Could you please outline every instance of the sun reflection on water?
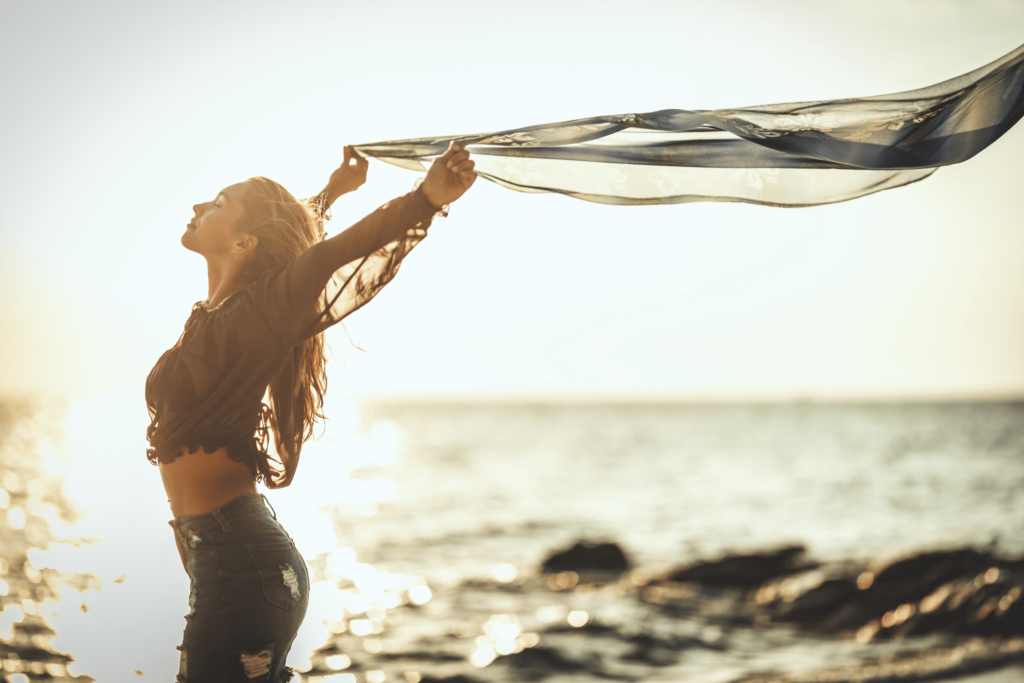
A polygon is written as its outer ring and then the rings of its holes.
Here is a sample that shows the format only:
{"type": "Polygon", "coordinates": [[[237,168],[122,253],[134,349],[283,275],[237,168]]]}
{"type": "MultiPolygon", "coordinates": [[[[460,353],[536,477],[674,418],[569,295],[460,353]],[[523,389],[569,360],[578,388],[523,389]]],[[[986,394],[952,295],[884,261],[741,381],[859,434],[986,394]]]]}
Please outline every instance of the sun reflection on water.
{"type": "MultiPolygon", "coordinates": [[[[54,630],[27,636],[76,658],[67,670],[58,660],[47,664],[52,675],[87,674],[101,680],[122,680],[139,675],[170,680],[178,671],[176,644],[180,642],[189,586],[165,522],[171,515],[157,473],[143,459],[147,418],[139,387],[127,387],[88,398],[72,406],[63,423],[64,439],[44,439],[26,427],[17,448],[38,454],[36,470],[11,468],[0,479],[0,512],[8,528],[26,539],[25,561],[13,576],[6,559],[0,561],[0,597],[4,597],[0,621],[0,635],[7,641],[30,629],[28,619],[47,619],[54,630]]],[[[333,405],[329,436],[308,444],[303,455],[303,475],[294,487],[268,494],[281,520],[311,567],[310,609],[294,644],[289,662],[300,671],[311,667],[310,655],[340,632],[366,637],[365,650],[378,653],[390,612],[405,605],[422,606],[433,596],[423,577],[392,573],[358,560],[354,549],[339,542],[336,523],[340,516],[371,516],[396,495],[393,480],[373,473],[398,461],[402,444],[402,431],[383,419],[360,431],[357,410],[333,405]]],[[[333,655],[323,663],[336,672],[352,664],[347,655],[333,655]]],[[[6,673],[17,674],[27,662],[16,665],[5,659],[6,673]]],[[[351,674],[338,674],[329,680],[346,681],[351,674]]]]}
{"type": "MultiPolygon", "coordinates": [[[[695,584],[664,585],[655,564],[637,566],[612,583],[597,582],[583,570],[539,573],[541,554],[577,533],[580,510],[602,523],[650,554],[658,534],[628,536],[643,522],[601,498],[577,510],[571,504],[585,489],[564,492],[536,475],[550,470],[551,454],[534,455],[518,441],[495,435],[498,444],[531,461],[521,466],[478,432],[491,423],[456,422],[457,430],[432,412],[414,419],[400,411],[366,412],[367,427],[353,408],[333,406],[327,436],[306,445],[301,475],[291,488],[267,494],[310,567],[310,609],[289,657],[302,682],[371,683],[370,676],[412,683],[490,666],[473,677],[492,680],[528,674],[558,662],[590,671],[594,642],[617,642],[621,648],[608,668],[613,672],[660,662],[669,636],[650,636],[659,624],[680,630],[674,637],[714,647],[710,659],[746,656],[729,630],[697,619],[669,617],[674,604],[703,600],[695,584]]],[[[48,436],[34,424],[3,435],[6,460],[16,464],[0,473],[0,528],[25,546],[0,558],[0,639],[71,653],[79,661],[68,664],[57,652],[48,662],[2,659],[3,677],[86,673],[101,680],[130,680],[139,672],[151,678],[174,679],[188,588],[166,521],[170,515],[156,471],[142,460],[146,419],[137,390],[129,389],[95,397],[74,406],[64,423],[67,438],[48,436]],[[35,462],[18,460],[23,453],[34,453],[35,462]]],[[[886,632],[941,607],[948,596],[939,590],[915,606],[894,604],[850,636],[868,649],[886,640],[886,632]]],[[[826,577],[813,571],[766,582],[750,598],[757,607],[791,603],[826,577]]],[[[624,502],[637,509],[650,497],[651,473],[643,472],[643,493],[624,502]]],[[[855,578],[860,591],[873,587],[878,570],[869,566],[855,578]]],[[[1021,593],[1011,591],[985,609],[1012,610],[1021,593]]],[[[1005,580],[994,567],[971,579],[979,585],[1005,580]]],[[[588,429],[579,442],[592,450],[588,429]]],[[[648,527],[660,529],[660,518],[650,517],[648,527]]],[[[586,491],[602,482],[586,480],[586,491]]]]}

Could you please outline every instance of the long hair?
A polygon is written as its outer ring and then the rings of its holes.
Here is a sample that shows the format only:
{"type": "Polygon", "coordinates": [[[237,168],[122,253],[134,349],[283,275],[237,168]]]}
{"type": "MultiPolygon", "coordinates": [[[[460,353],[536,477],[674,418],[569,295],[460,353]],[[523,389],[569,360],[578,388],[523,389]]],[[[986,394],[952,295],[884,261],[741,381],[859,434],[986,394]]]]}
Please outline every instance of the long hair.
{"type": "MultiPolygon", "coordinates": [[[[301,202],[280,184],[263,177],[254,177],[247,180],[247,190],[242,202],[245,208],[235,224],[235,231],[256,236],[259,240],[254,254],[246,263],[241,274],[244,282],[254,282],[264,275],[289,263],[310,247],[324,239],[322,198],[315,198],[306,203],[301,202]]],[[[301,343],[301,361],[298,365],[294,390],[296,396],[301,396],[302,418],[302,442],[312,437],[315,421],[324,419],[323,402],[327,384],[325,345],[324,333],[320,332],[301,343]]]]}

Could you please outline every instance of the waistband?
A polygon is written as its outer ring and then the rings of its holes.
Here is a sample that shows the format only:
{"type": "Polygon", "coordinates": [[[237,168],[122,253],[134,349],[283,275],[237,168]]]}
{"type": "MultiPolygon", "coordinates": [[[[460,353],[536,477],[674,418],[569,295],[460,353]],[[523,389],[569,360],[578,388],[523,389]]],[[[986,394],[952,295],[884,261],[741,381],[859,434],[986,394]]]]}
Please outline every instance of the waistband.
{"type": "Polygon", "coordinates": [[[276,520],[276,515],[263,494],[245,494],[214,510],[209,513],[202,515],[183,516],[170,521],[170,525],[177,530],[201,531],[208,528],[220,526],[224,531],[230,531],[230,521],[236,520],[259,514],[272,514],[276,520]]]}

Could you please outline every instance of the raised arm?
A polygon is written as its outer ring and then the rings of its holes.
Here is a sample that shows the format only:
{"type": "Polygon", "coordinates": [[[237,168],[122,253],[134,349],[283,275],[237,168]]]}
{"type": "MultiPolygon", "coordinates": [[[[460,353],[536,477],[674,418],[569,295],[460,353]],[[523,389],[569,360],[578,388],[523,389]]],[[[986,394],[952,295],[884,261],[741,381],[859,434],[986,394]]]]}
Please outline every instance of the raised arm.
{"type": "MultiPolygon", "coordinates": [[[[433,162],[423,182],[417,190],[389,202],[349,228],[307,251],[309,265],[303,264],[301,270],[311,275],[307,295],[317,296],[334,272],[342,266],[367,256],[402,237],[410,230],[427,228],[433,215],[463,195],[475,181],[474,163],[463,143],[453,143],[447,151],[433,162]]],[[[367,160],[353,153],[350,147],[345,147],[345,161],[333,174],[322,194],[327,202],[358,187],[365,182],[367,160]]]]}
{"type": "Polygon", "coordinates": [[[337,198],[357,189],[365,183],[368,170],[368,160],[354,152],[351,146],[344,146],[343,151],[343,163],[331,175],[325,187],[317,196],[322,201],[325,211],[331,207],[337,198]]]}
{"type": "MultiPolygon", "coordinates": [[[[296,341],[333,324],[368,301],[393,277],[405,255],[423,239],[435,213],[463,195],[476,179],[473,162],[462,144],[453,144],[445,154],[435,160],[419,189],[389,202],[344,231],[310,248],[260,287],[259,297],[265,304],[266,309],[281,327],[282,336],[296,341]],[[322,294],[326,294],[327,311],[313,312],[322,294]]],[[[331,176],[340,181],[325,188],[324,201],[332,194],[336,197],[359,186],[366,173],[346,155],[346,163],[331,176]]]]}

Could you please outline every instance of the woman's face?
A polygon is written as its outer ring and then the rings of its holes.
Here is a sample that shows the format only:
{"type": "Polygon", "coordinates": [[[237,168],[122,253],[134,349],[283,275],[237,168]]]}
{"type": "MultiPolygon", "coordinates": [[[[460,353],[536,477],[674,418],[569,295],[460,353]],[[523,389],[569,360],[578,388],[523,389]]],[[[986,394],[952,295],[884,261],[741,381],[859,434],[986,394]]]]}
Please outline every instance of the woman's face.
{"type": "Polygon", "coordinates": [[[242,202],[248,185],[244,182],[224,188],[212,201],[194,205],[194,217],[187,225],[181,240],[182,245],[188,249],[206,256],[219,256],[248,251],[240,248],[242,243],[256,238],[235,231],[235,221],[242,215],[244,208],[242,202]]]}

